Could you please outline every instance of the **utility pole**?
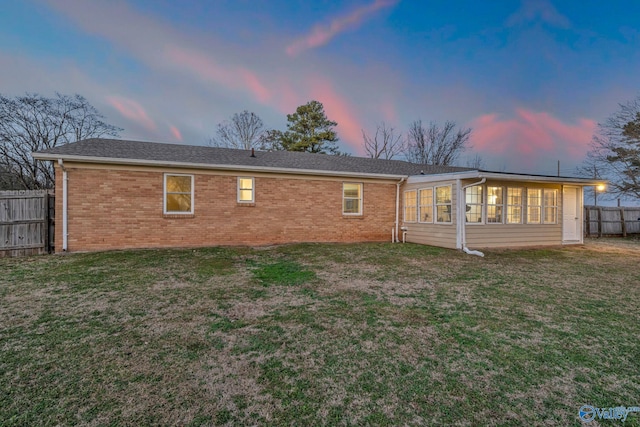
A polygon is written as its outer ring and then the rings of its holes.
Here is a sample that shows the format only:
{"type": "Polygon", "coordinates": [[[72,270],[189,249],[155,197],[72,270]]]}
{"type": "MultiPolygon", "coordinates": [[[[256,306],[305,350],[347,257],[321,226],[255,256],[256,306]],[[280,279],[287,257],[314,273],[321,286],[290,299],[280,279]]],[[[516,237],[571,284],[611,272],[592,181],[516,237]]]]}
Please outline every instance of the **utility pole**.
{"type": "MultiPolygon", "coordinates": [[[[598,191],[597,190],[597,186],[595,186],[593,187],[594,195],[594,206],[597,206],[597,195],[598,191]]],[[[597,168],[595,164],[593,165],[594,173],[594,177],[593,175],[594,180],[597,179],[597,168]]]]}

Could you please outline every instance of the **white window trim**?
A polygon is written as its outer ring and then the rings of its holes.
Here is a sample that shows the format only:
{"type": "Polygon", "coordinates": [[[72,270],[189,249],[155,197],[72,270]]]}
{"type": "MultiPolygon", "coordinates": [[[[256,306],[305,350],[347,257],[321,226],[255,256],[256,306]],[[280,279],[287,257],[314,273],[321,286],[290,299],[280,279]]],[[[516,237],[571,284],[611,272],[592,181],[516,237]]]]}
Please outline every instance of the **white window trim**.
{"type": "Polygon", "coordinates": [[[506,198],[505,186],[495,185],[486,185],[485,192],[486,195],[485,212],[484,211],[485,216],[484,220],[487,225],[501,225],[505,224],[506,206],[505,202],[506,198]],[[502,188],[502,204],[489,204],[489,188],[502,188]],[[502,207],[501,220],[500,222],[489,222],[488,219],[489,206],[498,207],[502,207]]]}
{"type": "Polygon", "coordinates": [[[434,200],[435,194],[434,187],[426,187],[417,189],[417,218],[419,223],[423,223],[427,224],[430,223],[434,223],[434,200]],[[431,216],[430,220],[426,221],[422,221],[422,214],[421,205],[420,200],[421,202],[420,192],[424,190],[431,190],[432,195],[430,204],[431,208],[431,216]]]}
{"type": "Polygon", "coordinates": [[[343,182],[342,189],[342,206],[341,208],[343,216],[362,216],[364,209],[364,187],[363,183],[359,182],[343,182]],[[344,202],[346,199],[353,200],[357,199],[360,200],[359,206],[361,211],[357,213],[349,213],[344,211],[344,202]],[[346,197],[345,198],[344,189],[345,184],[354,184],[360,186],[360,198],[346,197]]]}
{"type": "Polygon", "coordinates": [[[558,193],[559,195],[558,189],[546,188],[542,192],[542,203],[541,224],[549,225],[558,224],[558,193]],[[551,192],[555,192],[555,205],[547,206],[545,202],[545,194],[547,191],[551,192]],[[546,222],[546,208],[549,207],[555,208],[554,222],[546,222]]]}
{"type": "Polygon", "coordinates": [[[253,177],[240,176],[238,177],[237,178],[237,202],[240,203],[255,203],[255,178],[253,177]],[[245,188],[241,188],[241,180],[251,180],[252,183],[251,188],[251,200],[241,200],[241,190],[248,190],[245,188]]]}
{"type": "Polygon", "coordinates": [[[466,192],[470,187],[465,190],[464,210],[465,220],[465,225],[476,226],[480,226],[485,225],[487,211],[486,210],[486,203],[485,198],[487,193],[486,186],[481,184],[482,185],[477,185],[482,188],[482,192],[481,203],[466,203],[466,192]],[[468,205],[479,206],[481,207],[481,222],[470,222],[466,221],[466,208],[468,205]]]}
{"type": "Polygon", "coordinates": [[[404,191],[404,209],[403,222],[408,223],[416,223],[418,219],[418,190],[416,189],[410,189],[412,190],[408,190],[404,191]],[[415,209],[416,219],[412,221],[408,220],[407,219],[407,207],[408,209],[407,200],[407,193],[411,193],[409,192],[415,192],[415,197],[414,201],[415,203],[414,207],[415,209]]]}
{"type": "Polygon", "coordinates": [[[544,189],[539,187],[533,188],[527,188],[526,195],[526,224],[535,225],[541,225],[544,223],[543,218],[544,213],[543,206],[544,189]],[[539,204],[535,205],[529,205],[529,190],[540,190],[540,195],[539,204]],[[540,209],[539,218],[541,219],[537,222],[530,222],[529,207],[539,207],[540,209]]]}
{"type": "Polygon", "coordinates": [[[449,203],[439,204],[437,202],[437,189],[440,188],[449,187],[451,197],[453,197],[452,186],[451,184],[448,185],[434,186],[434,224],[440,224],[449,225],[453,224],[453,204],[451,199],[449,203]],[[438,221],[438,215],[437,210],[438,206],[450,206],[450,221],[446,222],[442,221],[438,221]]]}
{"type": "Polygon", "coordinates": [[[524,217],[526,206],[525,202],[526,198],[526,189],[523,187],[512,187],[506,186],[506,195],[505,202],[506,200],[505,208],[506,206],[505,216],[505,220],[504,225],[521,225],[525,224],[524,217]],[[509,189],[520,189],[521,191],[520,197],[521,197],[521,204],[509,204],[509,189]],[[509,207],[517,207],[518,205],[520,208],[520,222],[509,222],[509,207]]]}
{"type": "Polygon", "coordinates": [[[194,174],[167,173],[163,173],[163,214],[168,215],[191,215],[195,212],[194,181],[194,174]],[[191,178],[191,211],[167,211],[167,176],[187,176],[191,178]]]}

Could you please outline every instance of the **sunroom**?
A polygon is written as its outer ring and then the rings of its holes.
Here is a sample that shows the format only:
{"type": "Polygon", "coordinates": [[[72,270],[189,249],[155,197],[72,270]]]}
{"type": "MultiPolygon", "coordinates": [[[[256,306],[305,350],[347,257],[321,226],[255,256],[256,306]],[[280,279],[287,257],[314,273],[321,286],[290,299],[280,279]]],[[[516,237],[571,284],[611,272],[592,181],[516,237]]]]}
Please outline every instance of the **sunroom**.
{"type": "Polygon", "coordinates": [[[602,182],[579,178],[527,175],[479,171],[470,171],[446,174],[410,176],[403,188],[403,229],[406,241],[460,249],[471,248],[510,247],[572,244],[582,244],[583,187],[596,185],[602,182]]]}

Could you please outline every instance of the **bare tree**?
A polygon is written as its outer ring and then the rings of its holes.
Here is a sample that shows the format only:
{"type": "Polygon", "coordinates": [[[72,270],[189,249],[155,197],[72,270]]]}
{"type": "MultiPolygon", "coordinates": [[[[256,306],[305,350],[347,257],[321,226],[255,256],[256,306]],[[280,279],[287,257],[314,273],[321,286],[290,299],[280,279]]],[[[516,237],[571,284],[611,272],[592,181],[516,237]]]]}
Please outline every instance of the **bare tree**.
{"type": "Polygon", "coordinates": [[[640,95],[635,99],[625,104],[620,104],[620,108],[603,123],[598,124],[597,130],[593,136],[590,149],[583,164],[578,170],[582,175],[597,179],[603,178],[609,180],[608,193],[614,196],[631,196],[640,199],[640,95]]]}
{"type": "Polygon", "coordinates": [[[259,142],[256,148],[258,148],[263,151],[280,151],[285,150],[281,143],[283,136],[283,132],[279,130],[270,129],[265,131],[264,131],[260,138],[259,142]]]}
{"type": "MultiPolygon", "coordinates": [[[[596,162],[590,153],[588,153],[586,158],[581,165],[577,167],[577,171],[578,175],[596,180],[605,179],[602,174],[600,169],[600,162],[596,162]]],[[[594,205],[597,205],[598,191],[595,186],[593,187],[584,187],[584,198],[585,202],[590,199],[593,198],[594,205]]],[[[609,193],[613,196],[615,194],[609,193]]]]}
{"type": "Polygon", "coordinates": [[[373,158],[391,159],[400,154],[404,151],[405,147],[404,141],[400,132],[396,132],[394,128],[382,122],[381,124],[377,125],[375,134],[372,139],[364,130],[362,130],[363,140],[365,151],[368,157],[373,158]]]}
{"type": "Polygon", "coordinates": [[[479,154],[475,154],[475,155],[472,159],[467,159],[466,163],[466,167],[467,167],[480,170],[480,169],[484,169],[486,166],[484,160],[479,154]]]}
{"type": "Polygon", "coordinates": [[[426,129],[420,119],[411,124],[408,132],[407,145],[404,154],[408,161],[416,163],[435,165],[452,165],[457,159],[461,152],[465,151],[469,146],[469,139],[472,131],[471,128],[461,129],[456,129],[456,123],[452,121],[447,121],[442,128],[432,121],[426,129]]]}
{"type": "Polygon", "coordinates": [[[0,94],[0,168],[3,172],[0,176],[5,187],[11,186],[18,189],[32,189],[53,188],[54,182],[53,165],[49,162],[34,161],[30,153],[51,148],[83,139],[105,136],[117,137],[121,129],[104,122],[103,117],[85,98],[79,95],[68,96],[57,93],[54,98],[47,98],[37,94],[29,94],[13,98],[6,97],[0,94]]]}
{"type": "Polygon", "coordinates": [[[240,113],[235,113],[230,120],[225,121],[217,125],[216,135],[207,142],[211,146],[241,149],[259,148],[267,130],[266,129],[262,120],[255,113],[245,110],[240,113]]]}
{"type": "Polygon", "coordinates": [[[7,166],[0,164],[0,191],[4,190],[8,190],[25,189],[25,188],[18,179],[18,175],[14,171],[7,169],[7,166]]]}

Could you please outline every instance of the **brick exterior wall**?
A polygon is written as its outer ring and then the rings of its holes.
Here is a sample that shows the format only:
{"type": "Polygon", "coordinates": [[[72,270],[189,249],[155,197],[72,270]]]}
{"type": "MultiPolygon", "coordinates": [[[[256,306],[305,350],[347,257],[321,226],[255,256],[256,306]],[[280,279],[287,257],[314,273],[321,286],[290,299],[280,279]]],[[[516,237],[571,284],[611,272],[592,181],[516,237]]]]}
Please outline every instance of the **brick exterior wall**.
{"type": "MultiPolygon", "coordinates": [[[[261,245],[300,242],[345,242],[386,241],[390,239],[395,219],[395,202],[396,186],[393,182],[319,177],[296,177],[255,175],[255,203],[249,206],[237,203],[237,177],[251,174],[221,175],[194,172],[194,215],[163,215],[163,172],[190,173],[151,168],[136,170],[76,167],[70,163],[65,165],[68,171],[68,250],[72,252],[134,248],[214,246],[219,245],[261,245]],[[342,215],[342,182],[363,182],[363,215],[357,217],[342,215]]],[[[56,166],[56,251],[62,250],[62,171],[56,166]]]]}

